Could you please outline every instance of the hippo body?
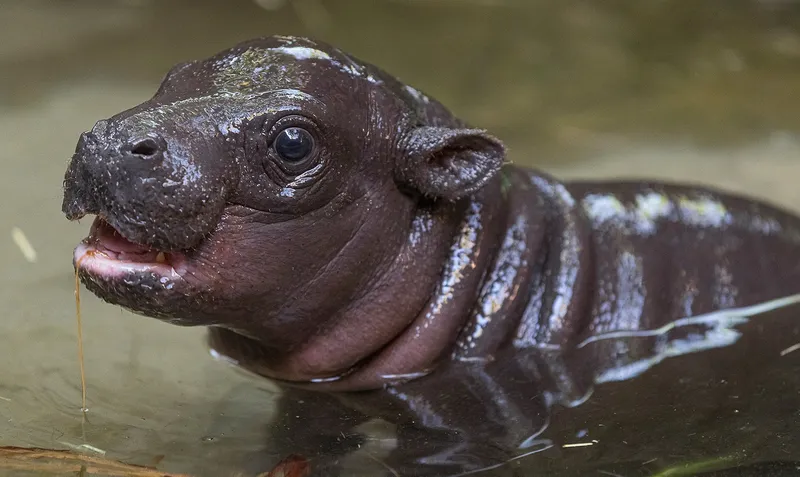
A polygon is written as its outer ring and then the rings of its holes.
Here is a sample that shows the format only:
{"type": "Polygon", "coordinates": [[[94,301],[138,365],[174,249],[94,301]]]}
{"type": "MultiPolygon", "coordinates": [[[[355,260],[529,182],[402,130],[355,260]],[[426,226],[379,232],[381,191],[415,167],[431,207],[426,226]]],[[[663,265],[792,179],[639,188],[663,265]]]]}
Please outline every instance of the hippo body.
{"type": "MultiPolygon", "coordinates": [[[[292,37],[271,37],[245,42],[207,59],[178,65],[169,73],[152,99],[101,122],[82,135],[65,175],[63,211],[70,220],[97,214],[90,236],[76,248],[74,263],[84,285],[104,300],[138,313],[184,326],[208,326],[213,351],[283,385],[315,392],[382,390],[396,395],[419,379],[435,383],[438,370],[468,369],[466,381],[481,382],[488,366],[501,373],[522,369],[514,382],[530,381],[530,397],[550,388],[566,404],[583,401],[593,379],[619,362],[654,354],[654,348],[586,347],[604,336],[655,330],[699,314],[751,305],[800,292],[800,219],[774,206],[704,187],[653,182],[563,182],[538,171],[507,163],[503,142],[455,117],[442,104],[378,69],[323,43],[292,37]]],[[[523,443],[541,423],[535,420],[510,440],[523,443]]],[[[485,394],[498,394],[498,387],[483,383],[485,394]]],[[[532,413],[545,406],[534,399],[532,413]]]]}

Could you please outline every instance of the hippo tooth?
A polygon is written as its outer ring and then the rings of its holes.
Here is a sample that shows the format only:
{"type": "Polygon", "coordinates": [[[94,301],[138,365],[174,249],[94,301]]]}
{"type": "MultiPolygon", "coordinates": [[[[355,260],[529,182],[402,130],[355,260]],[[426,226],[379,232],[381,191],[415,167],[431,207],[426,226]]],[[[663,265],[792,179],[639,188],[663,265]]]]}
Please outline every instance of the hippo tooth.
{"type": "Polygon", "coordinates": [[[156,256],[156,262],[159,263],[164,263],[166,262],[166,258],[164,252],[159,252],[156,256]]]}

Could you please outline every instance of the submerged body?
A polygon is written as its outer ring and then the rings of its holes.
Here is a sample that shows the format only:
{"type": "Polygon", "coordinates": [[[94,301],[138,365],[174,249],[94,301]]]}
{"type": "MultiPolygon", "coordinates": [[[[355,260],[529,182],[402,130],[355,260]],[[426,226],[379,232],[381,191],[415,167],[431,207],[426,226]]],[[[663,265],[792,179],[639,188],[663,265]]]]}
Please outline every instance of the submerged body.
{"type": "MultiPolygon", "coordinates": [[[[97,296],[133,311],[181,325],[210,326],[212,348],[259,374],[294,385],[331,392],[382,388],[431,374],[442,362],[489,362],[514,352],[569,350],[606,333],[655,329],[688,316],[748,305],[800,292],[800,219],[773,206],[705,188],[646,182],[561,182],[540,172],[507,164],[503,143],[485,132],[470,128],[439,103],[385,73],[330,46],[299,38],[273,37],[244,43],[210,58],[174,67],[153,99],[101,122],[82,136],[66,174],[63,210],[69,219],[98,214],[91,236],[75,250],[81,279],[97,296]]],[[[589,375],[625,351],[610,348],[580,366],[589,375]]]]}

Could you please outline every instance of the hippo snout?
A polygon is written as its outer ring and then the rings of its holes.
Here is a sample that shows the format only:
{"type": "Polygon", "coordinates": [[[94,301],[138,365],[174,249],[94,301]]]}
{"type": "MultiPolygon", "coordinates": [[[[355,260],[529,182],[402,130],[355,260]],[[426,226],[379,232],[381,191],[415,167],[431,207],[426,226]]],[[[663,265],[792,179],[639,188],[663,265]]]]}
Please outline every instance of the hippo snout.
{"type": "Polygon", "coordinates": [[[129,241],[163,251],[184,250],[197,246],[215,227],[222,213],[232,178],[219,150],[214,149],[214,141],[192,141],[192,135],[172,128],[171,134],[154,128],[132,127],[135,119],[128,117],[123,124],[100,121],[92,130],[81,135],[65,175],[62,210],[68,219],[75,220],[90,214],[98,215],[129,241]]]}

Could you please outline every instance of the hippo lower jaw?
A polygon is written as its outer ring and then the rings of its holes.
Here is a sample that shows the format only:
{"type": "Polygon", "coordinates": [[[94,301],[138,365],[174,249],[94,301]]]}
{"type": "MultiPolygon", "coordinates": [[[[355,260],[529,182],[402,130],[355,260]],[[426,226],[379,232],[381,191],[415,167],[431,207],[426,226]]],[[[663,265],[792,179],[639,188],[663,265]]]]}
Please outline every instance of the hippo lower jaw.
{"type": "Polygon", "coordinates": [[[203,271],[190,251],[164,251],[132,241],[114,227],[101,215],[97,215],[86,238],[75,247],[73,257],[73,265],[83,285],[91,292],[104,301],[124,308],[136,314],[159,319],[172,324],[183,326],[199,326],[213,324],[205,317],[193,316],[189,319],[175,313],[175,309],[186,309],[202,300],[202,294],[210,277],[203,271]]]}
{"type": "Polygon", "coordinates": [[[180,252],[165,252],[132,242],[111,226],[107,220],[102,217],[98,216],[93,223],[88,237],[75,248],[74,255],[75,266],[82,271],[96,277],[108,280],[119,279],[131,274],[150,274],[169,279],[177,279],[186,273],[186,255],[180,252]]]}

